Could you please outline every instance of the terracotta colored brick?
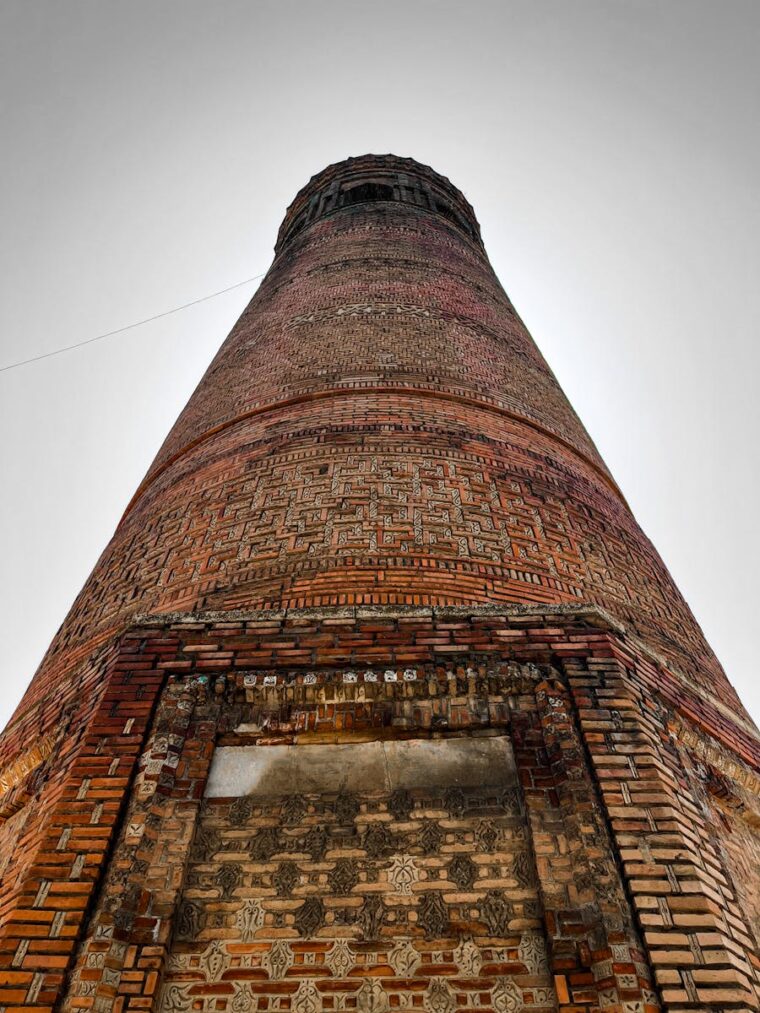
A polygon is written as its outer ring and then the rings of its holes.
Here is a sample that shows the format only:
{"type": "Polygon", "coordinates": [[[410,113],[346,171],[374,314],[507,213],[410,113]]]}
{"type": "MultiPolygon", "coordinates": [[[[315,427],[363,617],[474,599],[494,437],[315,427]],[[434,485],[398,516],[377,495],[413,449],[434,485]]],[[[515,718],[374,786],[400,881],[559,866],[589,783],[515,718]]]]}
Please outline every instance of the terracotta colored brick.
{"type": "Polygon", "coordinates": [[[492,272],[471,207],[448,180],[408,159],[368,156],[325,169],[298,194],[281,227],[272,267],[174,427],[46,656],[0,745],[0,1006],[12,1010],[307,1013],[583,1011],[610,1009],[648,1013],[760,1008],[760,742],[702,633],[492,272]]]}

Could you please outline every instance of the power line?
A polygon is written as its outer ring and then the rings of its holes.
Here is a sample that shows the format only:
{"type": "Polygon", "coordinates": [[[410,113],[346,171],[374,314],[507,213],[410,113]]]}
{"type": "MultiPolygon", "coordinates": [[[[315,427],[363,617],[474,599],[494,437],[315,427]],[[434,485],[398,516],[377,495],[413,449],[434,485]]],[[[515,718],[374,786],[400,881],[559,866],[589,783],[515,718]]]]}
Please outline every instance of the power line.
{"type": "Polygon", "coordinates": [[[241,287],[263,277],[266,272],[249,278],[228,287],[144,319],[64,347],[4,366],[0,367],[0,372],[7,371],[81,347],[125,332],[151,322],[168,316],[241,287]]]}

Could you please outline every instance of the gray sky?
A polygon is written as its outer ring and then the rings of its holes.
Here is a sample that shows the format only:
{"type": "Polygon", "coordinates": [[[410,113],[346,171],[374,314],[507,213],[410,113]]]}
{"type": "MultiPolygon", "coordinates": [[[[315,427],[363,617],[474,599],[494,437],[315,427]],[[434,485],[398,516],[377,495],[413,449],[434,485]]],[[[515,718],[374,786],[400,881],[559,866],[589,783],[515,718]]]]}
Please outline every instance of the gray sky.
{"type": "MultiPolygon", "coordinates": [[[[760,549],[756,534],[760,269],[760,147],[756,128],[760,88],[760,6],[753,0],[604,0],[309,2],[0,0],[0,279],[0,365],[58,348],[173,307],[266,270],[286,204],[314,172],[349,155],[388,151],[429,163],[459,186],[476,208],[491,262],[757,721],[760,717],[760,682],[755,661],[760,549]]],[[[7,719],[173,421],[256,286],[251,285],[137,330],[0,376],[0,540],[0,725],[7,719]]]]}

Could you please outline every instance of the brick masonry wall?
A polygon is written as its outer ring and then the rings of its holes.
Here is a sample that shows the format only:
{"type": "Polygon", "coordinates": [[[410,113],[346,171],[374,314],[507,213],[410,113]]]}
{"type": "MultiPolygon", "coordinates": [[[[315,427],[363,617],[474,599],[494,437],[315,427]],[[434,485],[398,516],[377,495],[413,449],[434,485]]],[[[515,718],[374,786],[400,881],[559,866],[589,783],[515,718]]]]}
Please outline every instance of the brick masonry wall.
{"type": "Polygon", "coordinates": [[[659,673],[634,640],[586,610],[322,610],[144,619],[111,652],[102,699],[82,740],[82,753],[64,774],[51,759],[42,766],[67,804],[50,807],[41,824],[37,854],[15,894],[15,910],[0,933],[0,1000],[7,1008],[125,1010],[299,1010],[421,1008],[433,1013],[459,1008],[583,1010],[754,1010],[758,1004],[757,873],[738,885],[738,853],[759,847],[753,769],[724,744],[694,731],[674,701],[650,688],[659,673]],[[214,751],[281,749],[407,742],[472,743],[496,735],[514,755],[515,783],[446,788],[208,795],[214,751]],[[731,815],[718,831],[711,823],[717,805],[731,815]]]}
{"type": "MultiPolygon", "coordinates": [[[[619,617],[667,659],[675,676],[694,682],[742,716],[741,706],[657,554],[640,529],[489,265],[471,207],[448,181],[414,162],[389,158],[357,159],[325,171],[306,187],[286,216],[271,270],[199,385],[56,638],[18,713],[17,722],[58,697],[69,672],[138,613],[205,608],[295,607],[351,604],[482,604],[490,602],[591,602],[619,617]]],[[[0,743],[0,763],[10,762],[22,739],[11,731],[0,743]]]]}
{"type": "Polygon", "coordinates": [[[759,1009],[760,740],[652,545],[648,542],[488,265],[472,209],[449,181],[408,160],[371,156],[328,168],[299,193],[281,228],[274,264],[178,421],[56,638],[0,744],[0,1010],[296,1013],[487,1010],[640,1013],[759,1009]]]}

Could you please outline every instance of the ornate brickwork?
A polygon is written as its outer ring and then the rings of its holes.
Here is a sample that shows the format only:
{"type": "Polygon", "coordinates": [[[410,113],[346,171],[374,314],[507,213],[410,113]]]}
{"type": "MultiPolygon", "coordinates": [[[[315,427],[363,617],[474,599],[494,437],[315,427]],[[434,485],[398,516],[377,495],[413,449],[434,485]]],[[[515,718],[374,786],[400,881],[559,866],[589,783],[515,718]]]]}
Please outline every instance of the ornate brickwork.
{"type": "MultiPolygon", "coordinates": [[[[521,1005],[538,1010],[556,1009],[535,879],[514,873],[528,851],[526,818],[512,798],[518,782],[503,772],[497,758],[510,750],[508,738],[458,740],[455,744],[463,781],[473,774],[467,753],[487,754],[494,782],[452,790],[429,782],[409,789],[379,785],[394,760],[380,742],[341,746],[341,761],[361,787],[356,791],[330,791],[332,746],[258,746],[264,777],[240,820],[240,796],[206,798],[186,879],[181,911],[187,912],[171,955],[164,987],[164,1009],[171,1009],[178,991],[212,1010],[238,981],[249,1002],[260,1009],[275,1008],[280,995],[309,995],[308,1001],[326,1009],[406,1007],[412,991],[426,992],[429,1009],[469,1008],[507,977],[521,1005]],[[304,752],[313,784],[327,765],[322,792],[306,791],[297,819],[291,817],[291,796],[270,794],[272,783],[299,760],[293,751],[304,752]],[[476,830],[484,820],[494,827],[498,841],[484,852],[476,830]],[[439,829],[436,848],[421,830],[432,823],[439,829]],[[321,847],[313,849],[315,835],[322,837],[321,847]]],[[[450,756],[446,741],[419,744],[418,751],[433,746],[422,765],[433,782],[440,780],[440,756],[450,756]]],[[[419,781],[421,761],[412,746],[392,774],[394,782],[419,781]]],[[[221,771],[211,776],[215,791],[234,789],[236,779],[221,771]]],[[[235,761],[223,750],[221,766],[235,761]]]]}
{"type": "Polygon", "coordinates": [[[609,474],[487,263],[471,207],[447,180],[409,160],[366,158],[333,167],[314,179],[297,198],[283,226],[274,264],[178,421],[115,535],[67,619],[20,710],[22,716],[60,684],[63,673],[138,612],[209,608],[392,604],[589,601],[603,606],[627,623],[689,678],[739,710],[740,706],[666,570],[633,519],[609,474]]]}
{"type": "Polygon", "coordinates": [[[51,1013],[453,1013],[479,1009],[505,1013],[748,1013],[759,1008],[760,741],[662,563],[644,535],[488,265],[472,209],[449,181],[411,160],[369,156],[325,169],[298,195],[280,230],[274,264],[171,433],[59,633],[0,745],[0,1011],[51,1013]]]}
{"type": "MultiPolygon", "coordinates": [[[[171,678],[158,706],[142,693],[141,712],[156,711],[134,782],[116,781],[107,789],[115,807],[128,803],[94,914],[84,921],[84,906],[59,908],[60,895],[37,880],[32,910],[40,904],[51,928],[41,938],[22,917],[10,923],[5,1001],[43,1007],[63,988],[64,978],[32,970],[57,938],[64,965],[79,933],[84,933],[63,1009],[275,1009],[282,1000],[317,1009],[391,1006],[421,1000],[427,1009],[476,1005],[574,1010],[596,995],[607,1009],[755,1008],[757,981],[751,886],[734,887],[738,849],[716,839],[697,807],[718,796],[673,733],[679,722],[665,698],[655,707],[652,686],[668,684],[637,647],[582,610],[550,613],[411,609],[359,618],[349,610],[217,619],[197,617],[135,629],[109,657],[107,713],[161,671],[171,678]],[[444,749],[415,781],[409,750],[444,749]],[[296,770],[292,756],[308,757],[296,770]],[[476,750],[463,764],[462,749],[476,750]]],[[[88,801],[98,764],[94,759],[66,774],[67,794],[82,799],[88,827],[105,815],[99,800],[88,801]]],[[[76,846],[68,809],[53,831],[62,860],[76,846]]],[[[116,717],[113,729],[145,736],[135,719],[116,717]]]]}

